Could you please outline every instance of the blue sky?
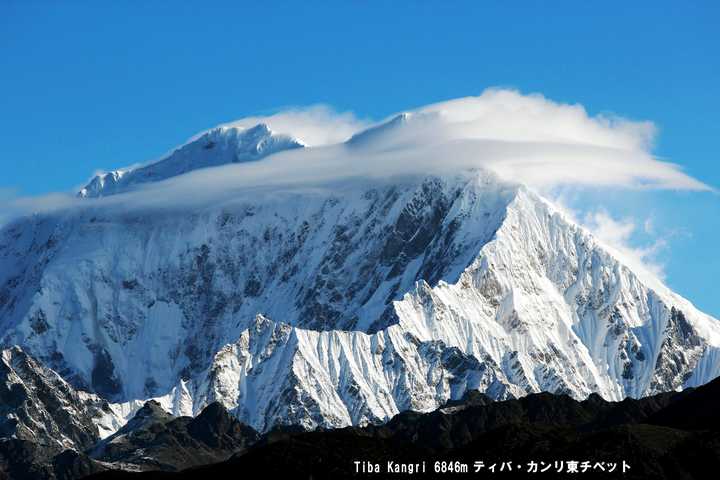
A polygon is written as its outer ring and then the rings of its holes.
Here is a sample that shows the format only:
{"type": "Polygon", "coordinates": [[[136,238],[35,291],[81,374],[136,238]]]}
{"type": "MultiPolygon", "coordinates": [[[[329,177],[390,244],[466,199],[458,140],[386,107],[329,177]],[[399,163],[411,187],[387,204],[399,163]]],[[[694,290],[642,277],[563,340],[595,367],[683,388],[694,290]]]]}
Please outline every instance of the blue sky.
{"type": "MultiPolygon", "coordinates": [[[[592,114],[612,112],[634,120],[652,120],[660,131],[653,151],[657,156],[682,165],[688,174],[720,189],[719,146],[720,112],[720,8],[716,2],[551,2],[468,2],[213,2],[52,2],[3,0],[0,5],[0,190],[26,196],[68,190],[82,184],[96,169],[109,169],[155,158],[200,130],[245,116],[272,112],[284,107],[323,103],[368,118],[380,119],[391,113],[442,100],[481,93],[486,87],[499,86],[540,93],[557,102],[580,103],[592,114]]],[[[720,317],[720,301],[716,277],[720,269],[717,236],[720,231],[720,198],[716,193],[602,191],[571,192],[578,210],[606,209],[614,218],[638,225],[631,241],[641,247],[666,241],[654,260],[663,265],[668,284],[710,313],[720,317]]]]}

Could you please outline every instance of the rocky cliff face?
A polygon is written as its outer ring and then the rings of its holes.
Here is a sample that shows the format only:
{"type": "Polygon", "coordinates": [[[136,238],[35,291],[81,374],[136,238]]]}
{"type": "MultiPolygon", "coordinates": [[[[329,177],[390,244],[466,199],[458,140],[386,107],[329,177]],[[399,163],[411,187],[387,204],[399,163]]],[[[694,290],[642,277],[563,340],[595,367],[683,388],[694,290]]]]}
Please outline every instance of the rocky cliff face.
{"type": "Polygon", "coordinates": [[[65,479],[75,479],[108,469],[151,470],[175,470],[225,460],[233,454],[243,451],[259,439],[259,434],[250,427],[242,424],[218,403],[209,404],[197,417],[175,417],[165,412],[159,404],[151,401],[137,409],[123,410],[94,395],[78,391],[18,348],[3,350],[0,365],[0,478],[65,479]]]}
{"type": "Polygon", "coordinates": [[[54,372],[42,366],[18,347],[14,347],[2,351],[0,358],[0,437],[17,439],[35,443],[47,449],[58,453],[66,449],[76,449],[80,450],[91,447],[101,436],[108,435],[120,426],[124,420],[116,416],[108,402],[94,395],[76,391],[54,372]]]}

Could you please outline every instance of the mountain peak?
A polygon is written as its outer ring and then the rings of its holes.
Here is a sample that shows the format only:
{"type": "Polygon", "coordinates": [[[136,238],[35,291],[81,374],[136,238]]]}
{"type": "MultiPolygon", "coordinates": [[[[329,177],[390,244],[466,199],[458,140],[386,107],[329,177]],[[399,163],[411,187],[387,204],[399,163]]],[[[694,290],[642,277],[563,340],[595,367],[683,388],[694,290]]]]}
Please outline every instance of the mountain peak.
{"type": "Polygon", "coordinates": [[[106,402],[96,396],[77,391],[57,374],[37,361],[17,345],[2,351],[0,363],[0,398],[2,405],[0,413],[0,436],[43,443],[52,450],[58,452],[67,448],[82,450],[93,444],[103,433],[100,429],[104,419],[117,426],[117,421],[110,418],[114,415],[106,402]]]}
{"type": "Polygon", "coordinates": [[[148,400],[136,413],[134,418],[139,420],[154,419],[169,419],[174,418],[167,413],[157,401],[153,400],[148,400]]]}
{"type": "Polygon", "coordinates": [[[187,173],[194,170],[234,163],[257,161],[277,152],[304,147],[304,142],[290,136],[274,133],[266,123],[260,123],[252,127],[244,128],[233,126],[220,126],[200,134],[159,161],[140,167],[117,170],[97,175],[84,187],[78,192],[78,196],[84,198],[103,197],[129,191],[142,185],[164,180],[187,173]]]}
{"type": "Polygon", "coordinates": [[[356,147],[379,146],[385,146],[386,143],[395,143],[403,140],[408,126],[419,127],[425,126],[431,120],[437,118],[437,114],[433,113],[417,112],[403,112],[382,123],[375,125],[352,136],[345,144],[356,147]]]}

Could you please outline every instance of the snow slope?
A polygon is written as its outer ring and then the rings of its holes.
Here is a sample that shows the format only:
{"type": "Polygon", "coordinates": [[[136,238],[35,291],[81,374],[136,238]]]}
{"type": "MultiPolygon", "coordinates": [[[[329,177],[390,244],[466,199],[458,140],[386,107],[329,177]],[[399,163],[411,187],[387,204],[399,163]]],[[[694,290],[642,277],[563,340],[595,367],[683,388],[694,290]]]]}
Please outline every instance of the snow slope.
{"type": "Polygon", "coordinates": [[[101,197],[124,192],[146,183],[156,182],[199,169],[233,163],[256,161],[280,151],[304,147],[301,141],[286,135],[276,134],[266,124],[262,123],[250,128],[230,127],[226,126],[213,129],[198,136],[191,141],[175,150],[162,160],[142,167],[122,169],[97,175],[77,194],[81,197],[101,197]]]}
{"type": "MultiPolygon", "coordinates": [[[[174,211],[118,211],[88,200],[87,206],[19,219],[0,231],[0,342],[20,346],[74,384],[118,403],[113,410],[128,415],[151,397],[175,414],[195,414],[215,399],[260,431],[278,424],[333,427],[382,421],[405,409],[431,410],[473,388],[498,399],[540,391],[566,393],[580,399],[595,391],[607,399],[642,396],[704,383],[720,374],[720,328],[717,322],[653,279],[635,272],[611,251],[535,193],[480,169],[460,172],[328,180],[308,187],[288,186],[239,193],[231,202],[174,211]]],[[[191,168],[232,162],[237,149],[214,146],[208,158],[201,138],[194,143],[146,169],[161,172],[154,179],[185,173],[191,168]]],[[[361,148],[409,120],[400,116],[390,127],[351,138],[350,145],[361,148]]],[[[138,180],[85,192],[84,196],[109,195],[142,181],[138,180]]]]}

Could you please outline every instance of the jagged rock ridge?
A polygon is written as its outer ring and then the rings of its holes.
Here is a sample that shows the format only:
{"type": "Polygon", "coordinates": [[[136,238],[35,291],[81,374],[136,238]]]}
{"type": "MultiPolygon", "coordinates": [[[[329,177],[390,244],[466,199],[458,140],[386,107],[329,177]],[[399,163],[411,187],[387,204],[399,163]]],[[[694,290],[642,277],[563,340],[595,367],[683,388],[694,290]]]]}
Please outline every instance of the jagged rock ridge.
{"type": "Polygon", "coordinates": [[[94,395],[76,391],[65,381],[54,372],[44,367],[16,346],[2,351],[0,355],[0,438],[12,438],[33,442],[59,452],[70,448],[83,449],[92,446],[102,436],[108,435],[122,424],[123,420],[115,414],[108,402],[94,395]]]}
{"type": "MultiPolygon", "coordinates": [[[[437,478],[436,462],[459,462],[468,466],[470,475],[482,475],[482,471],[474,473],[475,462],[482,462],[486,475],[492,475],[490,468],[495,463],[495,475],[503,463],[511,463],[501,468],[503,478],[536,478],[547,465],[546,474],[555,474],[561,468],[564,473],[596,479],[619,477],[631,479],[705,479],[720,457],[720,417],[716,405],[720,381],[716,379],[709,384],[683,392],[669,392],[637,400],[627,399],[621,402],[606,402],[595,393],[582,403],[564,395],[532,394],[520,399],[497,402],[475,391],[430,413],[404,412],[383,425],[309,432],[280,430],[270,432],[252,447],[223,462],[171,474],[149,473],[146,477],[180,479],[204,477],[230,477],[238,472],[319,478],[356,478],[360,475],[388,476],[387,464],[426,464],[411,475],[418,478],[437,478]],[[369,472],[368,464],[377,465],[380,473],[361,473],[363,466],[369,472]],[[567,473],[571,461],[577,462],[578,473],[567,473]],[[347,459],[358,459],[363,465],[358,466],[347,459]]],[[[129,474],[121,472],[104,472],[92,477],[97,480],[131,478],[129,474]]],[[[458,475],[456,471],[444,475],[458,475]]]]}
{"type": "Polygon", "coordinates": [[[176,470],[225,460],[249,447],[259,439],[259,433],[235,419],[220,403],[211,403],[196,417],[175,417],[167,413],[155,402],[147,402],[135,412],[125,411],[93,395],[77,391],[58,376],[18,348],[3,350],[0,365],[0,478],[21,478],[51,480],[60,479],[70,480],[107,469],[140,470],[176,470]]]}

